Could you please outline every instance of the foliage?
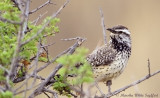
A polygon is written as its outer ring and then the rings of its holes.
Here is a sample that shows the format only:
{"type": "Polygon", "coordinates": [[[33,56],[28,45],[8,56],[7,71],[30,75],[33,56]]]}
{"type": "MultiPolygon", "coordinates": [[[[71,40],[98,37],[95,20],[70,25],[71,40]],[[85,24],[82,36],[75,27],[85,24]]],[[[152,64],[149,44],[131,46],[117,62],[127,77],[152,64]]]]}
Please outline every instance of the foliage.
{"type": "Polygon", "coordinates": [[[63,65],[63,68],[60,69],[59,72],[60,77],[59,78],[55,78],[57,81],[53,84],[53,88],[59,92],[61,94],[65,95],[68,90],[71,91],[69,87],[69,85],[75,85],[73,86],[79,85],[85,83],[93,82],[93,76],[92,72],[91,67],[88,63],[85,58],[86,58],[85,56],[88,50],[89,49],[83,48],[77,48],[74,54],[70,55],[65,55],[63,56],[58,59],[57,58],[57,63],[59,63],[63,65]],[[68,75],[74,75],[75,77],[71,79],[67,79],[68,75]],[[67,91],[63,89],[66,88],[67,88],[67,91]]]}
{"type": "MultiPolygon", "coordinates": [[[[33,54],[37,53],[37,47],[36,45],[40,38],[43,40],[45,40],[45,37],[43,37],[44,34],[53,35],[55,34],[51,32],[59,32],[59,28],[55,24],[61,20],[58,18],[50,19],[52,18],[48,17],[39,25],[35,25],[30,22],[28,22],[28,25],[29,31],[24,35],[23,42],[30,38],[37,33],[48,20],[52,20],[51,21],[48,26],[42,32],[42,33],[33,40],[26,44],[22,47],[21,46],[21,51],[19,55],[21,56],[21,58],[29,60],[33,54]]],[[[13,56],[14,51],[15,51],[17,39],[17,33],[18,35],[20,25],[13,24],[6,22],[4,22],[0,21],[0,34],[1,32],[0,41],[1,46],[0,49],[0,64],[4,66],[4,65],[8,65],[11,64],[11,60],[13,56]]],[[[18,8],[14,6],[10,0],[1,0],[0,5],[1,16],[6,19],[14,21],[20,22],[20,18],[19,18],[21,13],[18,9],[18,8]]]]}
{"type": "Polygon", "coordinates": [[[66,81],[66,78],[65,78],[60,75],[59,75],[55,76],[55,78],[56,81],[53,85],[53,89],[57,90],[59,93],[59,94],[64,95],[70,97],[71,97],[70,94],[71,90],[69,86],[70,85],[68,85],[65,83],[63,82],[66,81]]]}
{"type": "Polygon", "coordinates": [[[13,98],[13,93],[9,91],[4,92],[0,93],[0,98],[13,98]]]}
{"type": "MultiPolygon", "coordinates": [[[[44,29],[37,37],[21,47],[20,46],[20,50],[19,54],[15,54],[18,56],[18,64],[20,68],[16,68],[20,70],[17,71],[17,77],[19,77],[23,76],[24,72],[28,71],[27,70],[27,65],[31,64],[30,61],[31,63],[30,59],[35,56],[36,56],[37,52],[37,43],[39,43],[39,39],[41,39],[41,43],[45,43],[46,41],[46,37],[43,36],[46,35],[50,36],[51,34],[53,37],[56,32],[59,32],[59,28],[55,25],[61,20],[58,18],[51,19],[51,17],[46,17],[43,21],[43,22],[38,25],[36,25],[29,21],[27,21],[27,31],[26,29],[24,36],[23,34],[22,42],[24,42],[32,37],[37,34],[38,31],[49,21],[50,21],[49,25],[45,28],[44,29]]],[[[9,22],[0,21],[0,61],[0,65],[8,70],[10,70],[10,66],[12,61],[13,55],[16,49],[17,45],[18,33],[23,33],[20,31],[20,27],[24,25],[18,24],[13,24],[9,22]]],[[[17,22],[21,22],[22,13],[12,1],[13,0],[0,0],[0,16],[5,19],[8,20],[17,22]]],[[[6,74],[5,70],[1,69],[0,70],[0,85],[4,85],[6,84],[2,84],[6,82],[6,74]]],[[[1,92],[0,97],[1,98],[10,98],[13,96],[12,92],[8,91],[4,92],[1,92]]],[[[41,57],[40,60],[45,61],[46,61],[46,59],[45,57],[41,57]]]]}
{"type": "Polygon", "coordinates": [[[13,93],[9,91],[4,91],[6,92],[1,92],[0,94],[0,98],[22,98],[19,96],[13,96],[13,93]]]}
{"type": "MultiPolygon", "coordinates": [[[[1,44],[0,51],[0,64],[3,65],[7,65],[11,63],[11,59],[13,55],[14,49],[15,51],[17,36],[19,25],[17,25],[5,22],[0,21],[0,34],[1,32],[0,39],[0,46],[1,44]]],[[[20,21],[20,20],[19,16],[20,12],[17,7],[14,7],[10,0],[1,0],[0,5],[1,16],[6,19],[16,21],[20,21]]]]}

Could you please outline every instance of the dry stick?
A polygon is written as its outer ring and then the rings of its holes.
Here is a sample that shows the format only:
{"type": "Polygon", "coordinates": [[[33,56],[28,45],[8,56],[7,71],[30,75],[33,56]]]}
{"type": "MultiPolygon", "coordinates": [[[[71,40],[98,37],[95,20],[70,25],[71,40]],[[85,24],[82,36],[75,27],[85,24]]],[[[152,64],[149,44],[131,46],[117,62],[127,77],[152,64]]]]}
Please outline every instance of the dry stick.
{"type": "Polygon", "coordinates": [[[111,97],[115,95],[120,93],[120,92],[124,91],[129,88],[138,84],[150,78],[150,77],[154,77],[152,76],[156,75],[160,73],[160,70],[157,71],[149,75],[147,75],[139,80],[136,81],[128,85],[117,90],[113,92],[112,91],[110,95],[106,95],[105,98],[111,97]]]}
{"type": "Polygon", "coordinates": [[[2,91],[6,91],[4,90],[6,89],[0,86],[0,92],[2,91]]]}
{"type": "MultiPolygon", "coordinates": [[[[40,45],[41,39],[39,37],[39,43],[37,47],[38,49],[35,62],[35,69],[33,71],[34,78],[32,83],[30,87],[31,88],[35,85],[37,77],[36,79],[36,77],[37,71],[36,71],[38,67],[38,62],[40,51],[40,45]]],[[[28,79],[32,77],[30,75],[28,79]]]]}
{"type": "Polygon", "coordinates": [[[95,81],[95,85],[99,91],[100,91],[101,95],[105,95],[100,88],[97,82],[98,81],[95,81]]]}
{"type": "MultiPolygon", "coordinates": [[[[26,91],[27,90],[22,90],[18,92],[13,93],[15,94],[13,95],[17,95],[26,91]]],[[[39,86],[40,84],[37,85],[31,88],[28,88],[27,91],[31,90],[39,86]]]]}
{"type": "Polygon", "coordinates": [[[16,49],[14,53],[11,65],[11,67],[9,75],[8,75],[11,80],[14,80],[12,79],[16,76],[14,76],[16,73],[18,59],[18,55],[20,51],[21,44],[22,38],[23,40],[24,33],[26,30],[27,29],[28,15],[29,10],[30,0],[27,0],[25,6],[26,4],[24,11],[23,13],[22,11],[23,15],[22,22],[19,33],[18,34],[17,44],[16,49]]]}
{"type": "MultiPolygon", "coordinates": [[[[52,63],[55,62],[56,59],[65,54],[69,52],[67,51],[70,51],[71,50],[73,46],[69,47],[69,48],[58,55],[49,62],[38,69],[37,68],[37,72],[39,72],[45,68],[52,63]]],[[[76,40],[81,39],[82,39],[82,38],[78,37],[74,38],[69,38],[72,39],[78,39],[76,40]]],[[[83,41],[87,39],[84,38],[83,39],[83,41]]]]}
{"type": "MultiPolygon", "coordinates": [[[[81,92],[83,92],[83,82],[80,86],[81,92]]],[[[80,98],[83,98],[82,94],[81,96],[80,94],[80,98]]]]}
{"type": "Polygon", "coordinates": [[[23,87],[25,84],[26,86],[24,93],[24,98],[26,98],[26,94],[29,88],[33,88],[36,82],[37,76],[36,77],[37,74],[36,69],[37,71],[38,62],[40,49],[40,45],[41,39],[39,39],[39,43],[37,47],[38,49],[35,62],[32,64],[35,65],[35,69],[33,70],[32,74],[34,77],[33,82],[32,82],[30,87],[28,87],[28,81],[32,76],[31,75],[27,77],[25,76],[23,76],[27,78],[25,78],[26,80],[19,88],[23,87]]]}
{"type": "MultiPolygon", "coordinates": [[[[0,64],[0,69],[1,69],[7,73],[8,75],[9,73],[8,69],[7,69],[1,65],[0,64]]],[[[9,77],[7,77],[6,80],[7,83],[6,84],[7,87],[10,87],[9,77]]],[[[0,87],[1,87],[1,86],[0,85],[0,87]]]]}
{"type": "Polygon", "coordinates": [[[34,25],[37,25],[38,21],[46,14],[47,14],[48,11],[44,12],[44,13],[39,15],[36,19],[31,22],[32,25],[34,22],[34,25]]]}
{"type": "MultiPolygon", "coordinates": [[[[73,86],[69,85],[71,90],[72,90],[81,95],[82,96],[88,95],[83,91],[81,91],[81,90],[76,88],[73,86]]],[[[89,97],[90,97],[90,96],[89,95],[89,97]]]]}
{"type": "MultiPolygon", "coordinates": [[[[46,62],[50,62],[49,58],[48,47],[48,46],[44,47],[41,47],[45,52],[47,60],[48,61],[43,61],[46,62]]],[[[41,46],[44,46],[42,44],[41,42],[41,46]]],[[[43,52],[42,51],[42,53],[43,53],[43,52]]]]}
{"type": "MultiPolygon", "coordinates": [[[[14,94],[17,94],[18,90],[22,88],[24,85],[24,83],[22,84],[18,87],[14,89],[14,94]]],[[[29,78],[30,76],[34,78],[36,76],[36,78],[42,80],[46,80],[40,76],[37,75],[33,76],[35,75],[28,75],[29,78]]],[[[23,80],[27,78],[25,76],[23,80]]],[[[18,83],[18,82],[17,81],[17,83],[18,83]]]]}
{"type": "Polygon", "coordinates": [[[58,98],[58,97],[57,93],[53,91],[48,89],[44,89],[44,91],[50,93],[56,98],[58,98]]]}
{"type": "MultiPolygon", "coordinates": [[[[104,21],[104,17],[102,9],[98,10],[100,11],[101,18],[101,22],[103,33],[104,40],[104,44],[107,45],[107,40],[106,29],[104,21]]],[[[111,93],[111,86],[112,80],[110,80],[106,82],[106,84],[108,87],[108,94],[111,93]]]]}
{"type": "Polygon", "coordinates": [[[150,77],[150,60],[148,58],[148,74],[150,77]]]}
{"type": "MultiPolygon", "coordinates": [[[[29,39],[19,45],[19,47],[20,47],[26,44],[38,36],[50,22],[50,20],[45,24],[44,24],[42,28],[37,32],[37,34],[33,36],[29,39]]],[[[58,11],[51,16],[51,19],[55,18],[61,11],[69,2],[71,0],[67,0],[58,10],[58,11]]],[[[37,72],[41,71],[42,70],[48,66],[50,63],[51,65],[51,62],[57,60],[55,59],[53,60],[45,65],[45,66],[42,67],[37,70],[37,72]]],[[[13,61],[15,62],[14,59],[13,61]]],[[[18,42],[19,42],[19,41],[18,40],[18,42]]],[[[17,53],[17,52],[16,51],[16,53],[17,53]]]]}
{"type": "Polygon", "coordinates": [[[44,94],[49,98],[51,98],[47,93],[43,91],[44,94]]]}
{"type": "Polygon", "coordinates": [[[53,61],[54,63],[56,59],[63,55],[67,53],[71,48],[68,48],[68,49],[64,51],[58,55],[49,62],[44,65],[38,69],[37,68],[37,72],[39,72],[44,69],[49,65],[53,63],[53,61]]]}
{"type": "Polygon", "coordinates": [[[48,0],[48,1],[44,3],[38,7],[28,13],[30,14],[34,13],[39,10],[45,6],[49,4],[51,4],[51,0],[48,0]]]}
{"type": "Polygon", "coordinates": [[[101,9],[99,9],[101,17],[101,22],[103,33],[104,41],[105,45],[107,45],[107,41],[106,28],[105,26],[103,13],[101,9]]]}
{"type": "Polygon", "coordinates": [[[51,19],[47,21],[37,33],[38,34],[33,35],[32,37],[21,44],[21,46],[25,45],[26,44],[37,37],[41,32],[42,34],[42,32],[45,28],[46,27],[47,27],[51,20],[57,16],[61,11],[69,2],[71,0],[67,0],[57,11],[57,12],[52,14],[51,19]]]}
{"type": "MultiPolygon", "coordinates": [[[[33,82],[32,82],[30,87],[29,88],[32,88],[33,87],[35,83],[37,78],[36,73],[38,62],[39,55],[40,49],[40,42],[41,38],[39,41],[39,43],[37,47],[38,49],[36,57],[35,63],[32,64],[35,65],[35,68],[32,73],[34,75],[34,79],[33,82]]],[[[24,93],[24,98],[26,98],[26,92],[28,91],[28,81],[32,76],[31,75],[27,77],[25,75],[24,77],[26,78],[23,78],[27,80],[21,85],[19,85],[21,86],[17,88],[19,88],[23,87],[25,84],[26,86],[24,93]]],[[[14,92],[16,92],[15,90],[14,92]]],[[[16,90],[17,90],[17,89],[16,88],[16,90]]]]}
{"type": "MultiPolygon", "coordinates": [[[[57,66],[56,67],[51,73],[45,80],[42,84],[41,82],[41,84],[29,97],[29,98],[33,98],[42,92],[47,83],[54,77],[57,72],[57,71],[64,65],[60,64],[57,66]]],[[[75,44],[73,45],[68,53],[68,54],[72,54],[75,50],[75,49],[81,45],[83,43],[84,39],[83,38],[79,38],[75,44]]]]}
{"type": "MultiPolygon", "coordinates": [[[[41,71],[54,62],[55,62],[55,60],[59,58],[61,56],[65,54],[70,50],[71,50],[72,46],[71,47],[59,54],[49,62],[44,65],[41,67],[37,69],[37,73],[41,71]]],[[[18,79],[15,80],[14,83],[17,83],[22,81],[26,79],[25,75],[24,77],[22,77],[18,79]]],[[[32,74],[29,76],[33,76],[32,77],[36,75],[32,74]]],[[[31,69],[33,67],[31,66],[29,69],[31,69]]],[[[43,80],[45,79],[41,79],[41,78],[39,79],[43,80]]],[[[38,78],[40,77],[36,77],[38,78]]]]}
{"type": "Polygon", "coordinates": [[[52,43],[47,45],[42,45],[41,48],[47,47],[51,46],[55,44],[55,42],[52,43]]]}
{"type": "Polygon", "coordinates": [[[9,71],[9,70],[4,67],[0,64],[0,69],[1,69],[7,72],[8,75],[9,71]]]}

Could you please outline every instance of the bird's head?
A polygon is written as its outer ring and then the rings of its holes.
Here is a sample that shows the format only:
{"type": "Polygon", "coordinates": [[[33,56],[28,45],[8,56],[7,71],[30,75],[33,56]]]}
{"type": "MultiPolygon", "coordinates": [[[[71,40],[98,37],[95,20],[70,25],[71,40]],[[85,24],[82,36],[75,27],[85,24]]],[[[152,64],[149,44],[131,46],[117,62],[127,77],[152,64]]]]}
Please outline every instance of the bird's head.
{"type": "Polygon", "coordinates": [[[111,42],[112,44],[116,44],[121,43],[129,47],[131,47],[131,43],[130,32],[127,27],[120,25],[118,25],[111,28],[106,29],[111,32],[110,36],[111,38],[111,42]]]}

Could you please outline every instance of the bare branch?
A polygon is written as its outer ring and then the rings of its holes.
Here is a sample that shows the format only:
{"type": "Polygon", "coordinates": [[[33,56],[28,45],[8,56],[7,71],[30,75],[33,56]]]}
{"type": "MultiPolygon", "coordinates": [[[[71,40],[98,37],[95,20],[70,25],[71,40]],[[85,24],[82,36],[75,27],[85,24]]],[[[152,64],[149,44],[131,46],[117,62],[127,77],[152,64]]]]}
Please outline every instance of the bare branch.
{"type": "Polygon", "coordinates": [[[33,89],[33,88],[37,88],[35,87],[39,86],[39,84],[35,86],[34,87],[23,90],[19,91],[20,92],[16,91],[14,94],[14,95],[18,95],[19,94],[33,89]]]}
{"type": "Polygon", "coordinates": [[[35,13],[35,12],[39,10],[45,6],[49,4],[53,4],[51,2],[51,0],[48,0],[48,1],[44,3],[35,9],[29,12],[29,14],[35,13]]]}
{"type": "MultiPolygon", "coordinates": [[[[53,78],[57,72],[57,71],[64,65],[60,64],[57,66],[56,67],[53,71],[54,72],[50,72],[52,73],[47,77],[43,83],[41,83],[41,85],[28,97],[31,98],[32,98],[36,96],[42,92],[44,87],[45,87],[47,83],[52,79],[50,78],[53,78]]],[[[79,38],[76,43],[72,46],[68,52],[68,54],[72,54],[75,50],[75,49],[81,45],[83,43],[84,39],[83,38],[79,38]]]]}
{"type": "Polygon", "coordinates": [[[21,44],[22,38],[23,40],[24,32],[25,32],[27,28],[28,18],[28,14],[29,10],[30,0],[27,0],[25,3],[25,8],[23,12],[22,10],[22,15],[23,15],[22,19],[22,23],[20,27],[20,30],[18,34],[17,44],[16,49],[14,53],[11,65],[10,74],[9,72],[9,77],[12,81],[15,76],[16,70],[17,69],[18,55],[20,50],[21,44]]]}
{"type": "Polygon", "coordinates": [[[47,11],[44,13],[39,15],[36,19],[31,22],[33,24],[34,22],[34,25],[37,25],[38,21],[46,14],[47,14],[48,11],[47,11]]]}
{"type": "Polygon", "coordinates": [[[96,80],[95,83],[91,85],[90,86],[89,88],[93,87],[93,85],[95,85],[103,97],[103,95],[105,95],[100,88],[96,80]]]}
{"type": "MultiPolygon", "coordinates": [[[[38,67],[39,52],[40,53],[40,42],[41,42],[41,39],[39,39],[39,43],[37,47],[38,48],[37,55],[36,55],[36,59],[34,65],[35,65],[35,68],[32,73],[34,76],[33,82],[31,83],[31,86],[29,88],[33,88],[36,82],[37,78],[36,78],[37,77],[36,74],[37,74],[37,71],[36,71],[38,67]]],[[[26,89],[25,89],[26,91],[24,93],[25,96],[26,96],[26,94],[28,89],[28,81],[31,78],[31,76],[28,76],[25,83],[26,84],[26,89]]],[[[24,98],[25,98],[25,97],[24,98]]]]}
{"type": "Polygon", "coordinates": [[[37,33],[38,34],[36,34],[29,39],[22,43],[21,46],[25,45],[26,44],[35,38],[41,33],[43,33],[41,32],[45,29],[46,25],[47,27],[51,20],[52,19],[56,17],[61,11],[69,2],[71,0],[67,0],[58,10],[56,13],[52,14],[51,19],[46,22],[42,27],[37,33]]]}
{"type": "Polygon", "coordinates": [[[4,88],[0,86],[0,91],[5,91],[5,88],[4,88]]]}
{"type": "Polygon", "coordinates": [[[157,71],[152,74],[146,76],[142,78],[141,79],[134,82],[128,85],[117,90],[113,92],[110,92],[112,93],[108,95],[108,94],[104,97],[106,98],[111,97],[127,89],[140,83],[154,76],[155,75],[159,74],[160,72],[160,70],[157,71]]]}
{"type": "Polygon", "coordinates": [[[44,65],[38,69],[37,68],[37,72],[39,72],[45,68],[52,63],[56,61],[55,60],[64,54],[66,54],[70,49],[70,48],[66,50],[61,53],[54,58],[49,62],[44,65]]]}
{"type": "MultiPolygon", "coordinates": [[[[69,41],[76,40],[80,39],[80,37],[76,37],[74,38],[62,39],[61,40],[65,41],[69,41]]],[[[86,40],[86,38],[83,39],[86,40]]]]}
{"type": "MultiPolygon", "coordinates": [[[[28,78],[30,76],[34,78],[36,76],[36,78],[42,80],[46,80],[40,76],[37,75],[32,75],[28,74],[28,78]]],[[[16,78],[18,79],[13,83],[17,83],[22,81],[26,79],[26,76],[20,78],[16,78]]],[[[14,89],[15,93],[24,86],[24,83],[22,84],[18,87],[14,89]]]]}
{"type": "Polygon", "coordinates": [[[40,47],[42,48],[51,46],[55,44],[55,42],[52,43],[47,45],[44,45],[40,47]]]}
{"type": "MultiPolygon", "coordinates": [[[[70,47],[61,53],[59,54],[49,62],[44,65],[36,70],[38,72],[39,72],[44,69],[49,65],[53,63],[53,61],[54,63],[56,59],[63,55],[67,53],[71,50],[73,46],[70,47]]],[[[26,79],[26,76],[22,77],[21,77],[14,80],[13,82],[16,83],[20,82],[26,79]]],[[[36,75],[31,74],[32,78],[33,77],[36,75]]],[[[40,78],[41,80],[41,78],[37,76],[35,77],[40,78]]],[[[31,69],[32,65],[31,66],[29,69],[31,69]]],[[[43,78],[42,80],[44,80],[43,78]]]]}
{"type": "Polygon", "coordinates": [[[148,58],[148,74],[150,77],[150,60],[148,58]]]}
{"type": "Polygon", "coordinates": [[[101,22],[103,33],[104,41],[105,45],[107,45],[107,41],[106,28],[105,26],[103,13],[101,9],[99,9],[101,17],[101,22]]]}
{"type": "Polygon", "coordinates": [[[44,89],[44,91],[50,93],[56,98],[58,98],[58,97],[57,93],[53,91],[48,89],[44,89]]]}
{"type": "Polygon", "coordinates": [[[0,64],[0,68],[5,71],[6,71],[8,75],[9,71],[9,70],[4,67],[1,65],[0,64]]]}

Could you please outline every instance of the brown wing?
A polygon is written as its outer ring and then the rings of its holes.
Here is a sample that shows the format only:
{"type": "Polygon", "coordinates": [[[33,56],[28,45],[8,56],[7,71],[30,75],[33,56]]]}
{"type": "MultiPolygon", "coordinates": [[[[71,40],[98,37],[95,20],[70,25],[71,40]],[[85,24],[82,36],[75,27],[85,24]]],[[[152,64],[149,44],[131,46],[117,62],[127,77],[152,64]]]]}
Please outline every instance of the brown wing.
{"type": "Polygon", "coordinates": [[[102,46],[104,47],[99,47],[101,48],[97,49],[87,56],[87,61],[93,66],[108,65],[112,62],[113,62],[113,61],[115,58],[116,54],[115,50],[114,50],[111,48],[106,46],[102,46]]]}

